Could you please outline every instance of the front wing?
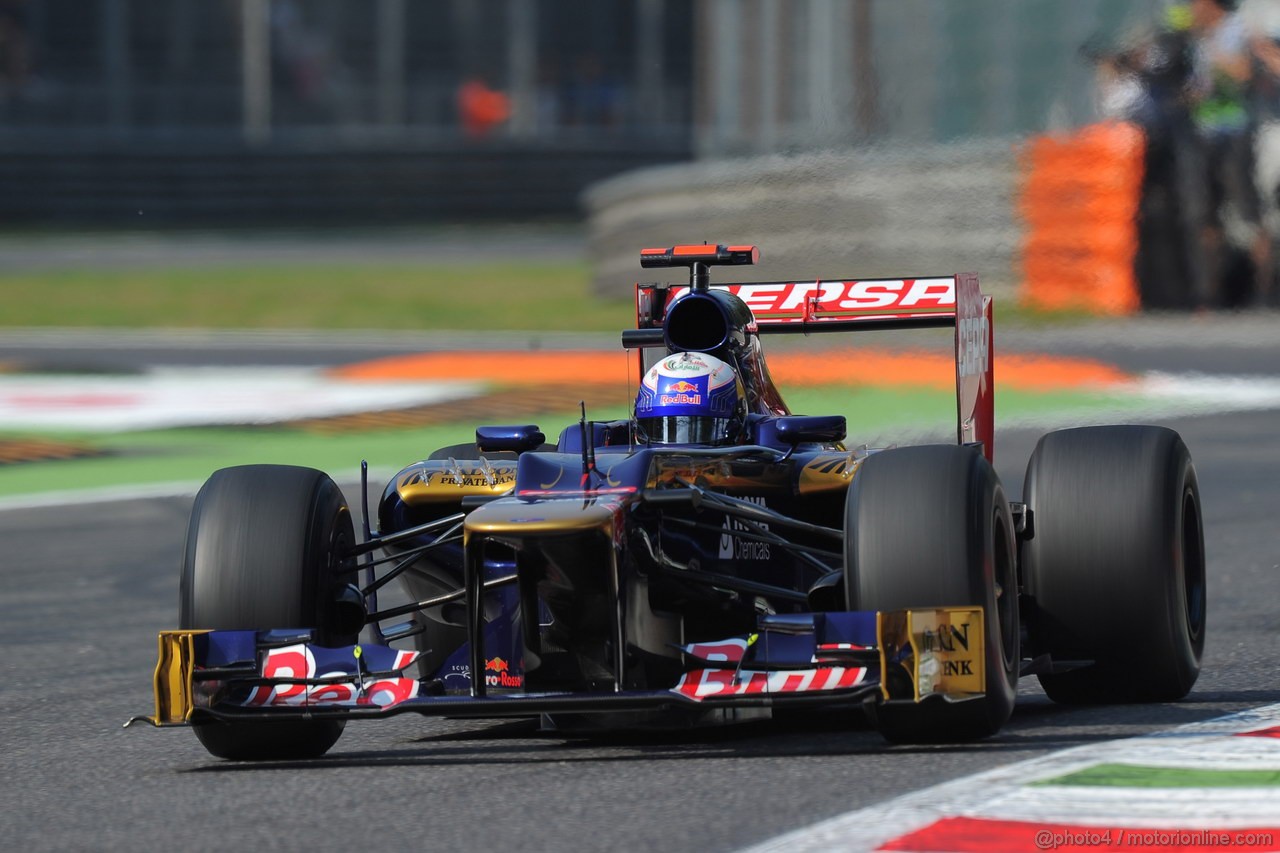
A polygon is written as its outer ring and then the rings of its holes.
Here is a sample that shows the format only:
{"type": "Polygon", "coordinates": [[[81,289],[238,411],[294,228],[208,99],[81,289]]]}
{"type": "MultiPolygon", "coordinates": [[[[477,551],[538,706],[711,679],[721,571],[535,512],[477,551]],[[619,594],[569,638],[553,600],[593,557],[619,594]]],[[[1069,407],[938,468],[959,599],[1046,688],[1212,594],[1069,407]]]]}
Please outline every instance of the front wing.
{"type": "Polygon", "coordinates": [[[129,720],[167,727],[208,720],[384,717],[405,712],[454,717],[532,716],[549,713],[769,707],[785,705],[883,702],[964,701],[981,697],[985,692],[983,610],[970,607],[886,612],[810,613],[762,616],[755,634],[680,647],[686,671],[670,688],[603,692],[534,692],[502,687],[501,673],[472,676],[470,690],[445,691],[442,682],[405,675],[418,653],[373,644],[330,648],[313,643],[310,631],[166,631],[159,634],[159,657],[154,678],[155,714],[129,720]]]}

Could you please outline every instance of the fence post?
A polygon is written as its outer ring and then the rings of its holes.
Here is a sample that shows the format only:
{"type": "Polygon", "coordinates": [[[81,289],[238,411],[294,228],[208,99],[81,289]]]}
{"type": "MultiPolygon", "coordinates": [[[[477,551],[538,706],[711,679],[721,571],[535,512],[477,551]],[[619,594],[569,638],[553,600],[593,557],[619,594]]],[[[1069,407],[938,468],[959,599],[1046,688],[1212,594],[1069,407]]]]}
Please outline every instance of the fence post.
{"type": "Polygon", "coordinates": [[[129,0],[100,0],[104,24],[101,35],[104,78],[106,87],[107,123],[113,130],[120,131],[128,128],[131,122],[131,84],[129,38],[129,0]]]}
{"type": "Polygon", "coordinates": [[[533,0],[508,0],[507,52],[511,109],[510,129],[513,136],[529,136],[535,131],[536,119],[537,33],[536,9],[533,0]]]}
{"type": "Polygon", "coordinates": [[[377,56],[376,62],[378,87],[377,98],[379,123],[387,128],[404,126],[405,120],[406,69],[405,64],[405,0],[379,0],[377,8],[377,29],[376,34],[377,56]]]}
{"type": "Polygon", "coordinates": [[[242,89],[242,132],[246,141],[254,146],[269,141],[271,133],[271,91],[270,0],[241,0],[242,89]]]}

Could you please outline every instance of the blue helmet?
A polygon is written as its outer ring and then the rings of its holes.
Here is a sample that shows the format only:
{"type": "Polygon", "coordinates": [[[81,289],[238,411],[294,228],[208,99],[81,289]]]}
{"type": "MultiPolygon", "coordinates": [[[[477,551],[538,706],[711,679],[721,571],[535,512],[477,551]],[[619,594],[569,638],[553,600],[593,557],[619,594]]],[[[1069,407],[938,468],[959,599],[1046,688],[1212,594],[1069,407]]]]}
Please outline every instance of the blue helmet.
{"type": "Polygon", "coordinates": [[[685,352],[666,356],[651,368],[642,381],[635,408],[638,441],[651,444],[697,444],[716,445],[736,442],[740,439],[746,412],[744,385],[730,365],[711,355],[685,352]]]}

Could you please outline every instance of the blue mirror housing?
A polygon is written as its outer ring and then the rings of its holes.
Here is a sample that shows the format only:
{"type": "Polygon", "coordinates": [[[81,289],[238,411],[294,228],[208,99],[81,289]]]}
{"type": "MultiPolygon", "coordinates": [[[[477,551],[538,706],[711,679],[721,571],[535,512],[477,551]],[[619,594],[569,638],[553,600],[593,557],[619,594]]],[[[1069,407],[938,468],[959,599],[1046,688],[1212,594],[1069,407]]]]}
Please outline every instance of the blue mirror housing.
{"type": "Polygon", "coordinates": [[[780,441],[793,446],[803,443],[834,443],[842,441],[846,435],[846,418],[840,414],[827,416],[786,416],[778,418],[775,422],[775,434],[780,441]]]}
{"type": "Polygon", "coordinates": [[[479,450],[483,452],[513,451],[519,453],[534,449],[545,443],[546,438],[537,425],[521,425],[481,426],[476,429],[476,443],[479,450]]]}

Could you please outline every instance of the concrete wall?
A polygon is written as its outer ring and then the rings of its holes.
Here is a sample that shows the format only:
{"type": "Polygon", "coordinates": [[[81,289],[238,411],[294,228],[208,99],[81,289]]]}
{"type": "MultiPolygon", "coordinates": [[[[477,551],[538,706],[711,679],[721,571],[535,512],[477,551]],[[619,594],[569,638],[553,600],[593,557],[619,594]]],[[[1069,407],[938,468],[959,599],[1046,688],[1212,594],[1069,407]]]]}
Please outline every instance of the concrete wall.
{"type": "Polygon", "coordinates": [[[763,263],[751,270],[733,270],[734,280],[765,280],[919,276],[977,271],[987,292],[1011,294],[1016,279],[1013,267],[1020,234],[1013,211],[1017,177],[1014,139],[921,147],[834,151],[661,166],[622,174],[588,188],[584,195],[589,227],[588,253],[598,294],[625,292],[635,281],[679,280],[681,271],[640,270],[639,251],[644,247],[696,242],[757,244],[763,263]]]}

